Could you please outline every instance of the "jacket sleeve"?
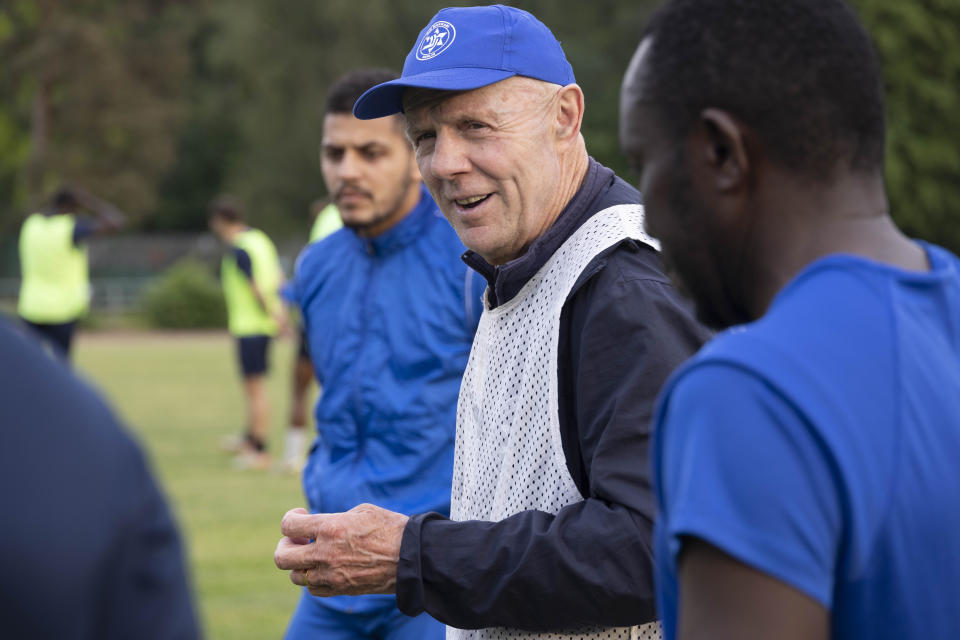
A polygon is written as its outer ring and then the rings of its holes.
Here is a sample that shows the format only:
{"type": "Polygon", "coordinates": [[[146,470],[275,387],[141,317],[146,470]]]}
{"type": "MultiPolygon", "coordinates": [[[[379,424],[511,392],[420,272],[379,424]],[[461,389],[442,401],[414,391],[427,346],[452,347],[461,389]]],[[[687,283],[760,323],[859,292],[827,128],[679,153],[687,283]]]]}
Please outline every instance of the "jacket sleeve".
{"type": "Polygon", "coordinates": [[[652,558],[652,529],[654,506],[648,460],[650,441],[649,421],[658,390],[672,370],[699,347],[707,333],[699,327],[662,273],[647,269],[656,252],[632,244],[594,260],[568,301],[561,319],[559,382],[561,434],[568,466],[585,499],[561,509],[556,515],[527,510],[499,522],[453,522],[434,513],[411,517],[403,536],[398,572],[397,595],[399,609],[410,616],[425,611],[444,623],[461,628],[501,626],[537,631],[641,624],[655,619],[652,558]]]}
{"type": "Polygon", "coordinates": [[[192,640],[200,636],[179,534],[166,502],[138,448],[128,444],[122,465],[124,481],[123,511],[112,551],[109,574],[104,578],[102,603],[111,610],[98,637],[108,640],[134,637],[146,640],[192,640]]]}

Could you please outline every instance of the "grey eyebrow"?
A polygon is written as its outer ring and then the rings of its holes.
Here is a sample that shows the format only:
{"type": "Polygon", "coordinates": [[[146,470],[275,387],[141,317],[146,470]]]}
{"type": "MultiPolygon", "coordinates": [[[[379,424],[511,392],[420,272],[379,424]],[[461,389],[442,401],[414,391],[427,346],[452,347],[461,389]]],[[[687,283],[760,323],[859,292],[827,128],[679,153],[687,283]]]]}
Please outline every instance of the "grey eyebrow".
{"type": "Polygon", "coordinates": [[[409,142],[413,143],[418,135],[426,129],[422,128],[424,127],[412,126],[407,119],[407,123],[404,128],[404,133],[407,138],[409,142]]]}

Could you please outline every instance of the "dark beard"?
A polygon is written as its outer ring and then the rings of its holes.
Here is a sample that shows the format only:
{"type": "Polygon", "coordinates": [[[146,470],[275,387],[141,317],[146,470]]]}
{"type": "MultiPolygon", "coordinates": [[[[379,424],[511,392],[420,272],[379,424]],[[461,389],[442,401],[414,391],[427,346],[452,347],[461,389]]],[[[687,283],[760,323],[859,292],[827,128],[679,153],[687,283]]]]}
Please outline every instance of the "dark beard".
{"type": "MultiPolygon", "coordinates": [[[[376,212],[371,220],[360,223],[346,220],[342,220],[344,226],[360,236],[368,236],[367,231],[388,220],[398,215],[409,193],[411,188],[416,188],[419,183],[410,179],[401,193],[391,205],[383,211],[376,212]]],[[[398,217],[397,222],[401,219],[398,217]]]]}
{"type": "MultiPolygon", "coordinates": [[[[673,251],[663,254],[664,269],[679,291],[694,303],[697,319],[711,329],[720,330],[752,320],[744,312],[730,283],[723,272],[717,274],[716,280],[720,287],[720,291],[711,291],[702,283],[706,279],[698,276],[698,272],[711,268],[711,263],[717,268],[723,265],[723,252],[719,252],[706,240],[699,243],[688,241],[686,247],[673,247],[673,251]]],[[[670,211],[679,218],[677,223],[686,228],[701,224],[709,218],[709,207],[697,199],[691,179],[686,169],[682,152],[678,152],[673,169],[675,178],[669,196],[670,211]]]]}

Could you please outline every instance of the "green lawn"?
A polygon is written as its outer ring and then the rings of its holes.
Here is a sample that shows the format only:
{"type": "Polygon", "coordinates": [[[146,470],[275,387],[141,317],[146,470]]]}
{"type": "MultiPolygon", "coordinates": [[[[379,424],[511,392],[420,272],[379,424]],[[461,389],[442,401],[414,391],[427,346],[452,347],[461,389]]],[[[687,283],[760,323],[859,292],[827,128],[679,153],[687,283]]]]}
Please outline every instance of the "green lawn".
{"type": "MultiPolygon", "coordinates": [[[[213,639],[268,639],[281,637],[299,594],[285,573],[276,569],[271,558],[278,539],[280,518],[287,509],[304,505],[298,477],[267,472],[232,470],[229,457],[217,449],[222,437],[239,431],[243,422],[243,403],[232,341],[225,333],[80,333],[76,347],[76,368],[95,383],[145,446],[177,517],[186,543],[196,602],[206,637],[213,639]]],[[[286,339],[273,344],[270,381],[271,415],[271,451],[281,453],[289,400],[290,367],[295,345],[286,339]]]]}

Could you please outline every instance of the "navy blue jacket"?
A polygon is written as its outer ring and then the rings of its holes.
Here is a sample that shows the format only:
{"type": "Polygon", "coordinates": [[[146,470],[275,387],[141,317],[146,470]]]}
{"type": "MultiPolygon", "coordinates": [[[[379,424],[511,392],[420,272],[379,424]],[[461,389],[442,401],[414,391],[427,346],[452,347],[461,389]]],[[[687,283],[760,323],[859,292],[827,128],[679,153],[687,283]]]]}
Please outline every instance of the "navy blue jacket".
{"type": "MultiPolygon", "coordinates": [[[[593,625],[624,626],[655,620],[652,548],[652,530],[655,507],[649,468],[650,424],[657,392],[670,373],[707,339],[710,333],[694,320],[691,306],[679,296],[663,272],[658,253],[646,245],[627,239],[596,257],[583,272],[563,305],[559,341],[559,421],[567,467],[585,499],[554,514],[528,510],[499,522],[454,522],[433,512],[412,517],[404,531],[398,569],[397,598],[399,608],[409,616],[425,611],[445,623],[460,628],[509,627],[533,630],[567,629],[593,625]],[[538,596],[546,591],[559,596],[547,599],[538,596]]],[[[464,260],[488,279],[488,303],[494,307],[511,299],[551,256],[590,216],[612,205],[640,202],[639,192],[592,159],[585,181],[551,228],[518,259],[496,268],[469,251],[464,260]]]]}
{"type": "Polygon", "coordinates": [[[0,319],[0,531],[0,636],[5,638],[118,640],[125,639],[191,639],[199,636],[188,586],[179,538],[165,501],[152,477],[140,449],[95,394],[76,379],[72,373],[0,319]]]}

